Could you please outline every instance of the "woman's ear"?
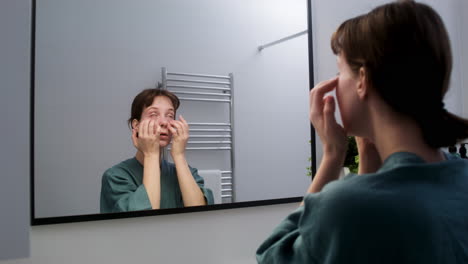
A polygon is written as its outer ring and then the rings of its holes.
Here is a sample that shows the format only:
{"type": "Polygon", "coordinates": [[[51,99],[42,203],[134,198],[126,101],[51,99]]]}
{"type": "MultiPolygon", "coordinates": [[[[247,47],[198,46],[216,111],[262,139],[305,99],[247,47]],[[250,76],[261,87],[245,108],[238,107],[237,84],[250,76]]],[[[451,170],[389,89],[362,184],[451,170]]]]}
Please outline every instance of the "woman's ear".
{"type": "Polygon", "coordinates": [[[359,78],[357,86],[357,93],[359,97],[361,100],[365,99],[368,94],[369,90],[367,89],[369,89],[367,81],[367,77],[365,68],[363,67],[362,66],[359,70],[358,77],[359,78]]]}
{"type": "Polygon", "coordinates": [[[139,121],[137,119],[133,119],[131,123],[132,127],[132,129],[137,129],[138,127],[139,121]]]}

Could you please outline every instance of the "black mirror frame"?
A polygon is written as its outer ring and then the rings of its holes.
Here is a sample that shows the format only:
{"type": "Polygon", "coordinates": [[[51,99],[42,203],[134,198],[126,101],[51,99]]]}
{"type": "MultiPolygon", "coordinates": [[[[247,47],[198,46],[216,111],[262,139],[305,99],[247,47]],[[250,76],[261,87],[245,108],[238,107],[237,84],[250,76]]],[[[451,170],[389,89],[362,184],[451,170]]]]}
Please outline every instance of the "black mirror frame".
{"type": "MultiPolygon", "coordinates": [[[[270,205],[287,203],[300,202],[303,197],[295,197],[285,198],[232,203],[190,207],[153,210],[135,211],[129,212],[98,214],[94,214],[67,216],[38,218],[35,217],[35,203],[34,199],[35,195],[34,186],[34,159],[35,143],[34,139],[35,125],[34,121],[35,97],[35,48],[36,14],[36,0],[32,0],[31,7],[31,32],[30,71],[30,206],[31,226],[53,224],[79,222],[137,217],[173,214],[217,210],[270,205]]],[[[307,5],[308,41],[309,77],[310,89],[312,89],[314,83],[313,60],[312,23],[311,0],[307,0],[307,5]]],[[[311,124],[310,139],[311,137],[311,163],[312,179],[316,172],[316,157],[315,130],[311,124]]]]}

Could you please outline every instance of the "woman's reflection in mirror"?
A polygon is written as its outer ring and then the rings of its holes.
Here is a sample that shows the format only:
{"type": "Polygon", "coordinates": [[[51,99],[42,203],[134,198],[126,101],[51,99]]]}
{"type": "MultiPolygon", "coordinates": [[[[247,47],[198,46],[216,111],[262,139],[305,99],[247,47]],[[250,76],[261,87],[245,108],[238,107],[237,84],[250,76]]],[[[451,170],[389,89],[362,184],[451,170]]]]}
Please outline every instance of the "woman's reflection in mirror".
{"type": "Polygon", "coordinates": [[[189,166],[185,157],[186,146],[189,136],[189,126],[186,120],[181,116],[176,120],[176,112],[180,104],[178,97],[174,93],[160,88],[142,90],[134,99],[131,108],[131,113],[128,123],[132,131],[131,139],[136,150],[135,156],[121,162],[105,171],[102,177],[100,204],[100,212],[102,213],[171,208],[178,208],[190,206],[198,206],[213,204],[213,195],[210,189],[204,187],[204,181],[196,169],[189,166]],[[169,162],[162,158],[162,151],[172,142],[170,153],[174,163],[169,162]]]}

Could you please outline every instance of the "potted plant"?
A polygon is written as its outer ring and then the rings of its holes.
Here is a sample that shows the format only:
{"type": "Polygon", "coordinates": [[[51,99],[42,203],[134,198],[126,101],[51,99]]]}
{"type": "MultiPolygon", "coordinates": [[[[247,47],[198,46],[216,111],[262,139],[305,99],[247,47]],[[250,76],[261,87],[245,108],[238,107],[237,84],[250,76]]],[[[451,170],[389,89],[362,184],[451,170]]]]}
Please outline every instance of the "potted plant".
{"type": "Polygon", "coordinates": [[[352,136],[348,136],[348,147],[345,159],[344,166],[343,164],[344,167],[349,169],[349,171],[353,173],[357,173],[358,172],[359,162],[359,155],[356,142],[354,137],[352,136]]]}
{"type": "MultiPolygon", "coordinates": [[[[348,142],[348,146],[344,164],[343,165],[343,171],[341,175],[340,174],[340,178],[345,175],[349,172],[356,173],[358,172],[359,160],[359,158],[357,146],[355,139],[352,135],[347,137],[348,142]]],[[[307,176],[312,176],[311,166],[310,168],[310,166],[306,168],[307,170],[307,176]]],[[[311,157],[309,157],[307,161],[311,162],[311,157]]],[[[311,141],[308,142],[311,143],[311,141]]]]}
{"type": "MultiPolygon", "coordinates": [[[[306,167],[307,172],[307,176],[310,176],[308,177],[312,176],[312,173],[311,166],[307,166],[309,167],[306,167]]],[[[312,160],[310,156],[308,159],[309,164],[310,163],[311,163],[312,160]]],[[[309,144],[311,144],[311,140],[309,140],[309,144]]]]}

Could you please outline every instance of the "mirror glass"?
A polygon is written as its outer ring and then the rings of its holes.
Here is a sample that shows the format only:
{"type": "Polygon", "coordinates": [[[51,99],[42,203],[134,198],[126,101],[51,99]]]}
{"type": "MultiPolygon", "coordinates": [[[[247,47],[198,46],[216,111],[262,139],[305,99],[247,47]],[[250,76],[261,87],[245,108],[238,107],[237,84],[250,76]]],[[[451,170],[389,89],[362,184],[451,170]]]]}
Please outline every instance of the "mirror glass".
{"type": "MultiPolygon", "coordinates": [[[[135,157],[137,151],[132,141],[132,131],[128,125],[133,99],[144,89],[160,87],[175,93],[181,101],[175,119],[182,115],[189,125],[189,137],[185,152],[185,158],[197,177],[204,179],[204,188],[210,189],[214,204],[224,204],[303,196],[311,178],[306,174],[310,163],[311,149],[310,140],[311,130],[308,118],[309,60],[307,25],[307,0],[243,0],[239,1],[193,0],[126,1],[122,0],[42,0],[36,2],[34,57],[34,122],[33,219],[56,217],[99,214],[103,212],[101,202],[105,171],[124,161],[132,160],[137,162],[130,166],[141,179],[137,167],[143,168],[135,157]],[[274,42],[262,49],[258,47],[274,42]]],[[[127,185],[114,192],[136,192],[140,182],[118,177],[113,179],[115,184],[127,185]]],[[[171,167],[174,162],[170,145],[162,150],[164,163],[171,167]]],[[[180,202],[180,184],[175,180],[179,193],[165,189],[172,200],[180,202]]],[[[149,198],[143,192],[130,203],[147,203],[149,198]]]]}

